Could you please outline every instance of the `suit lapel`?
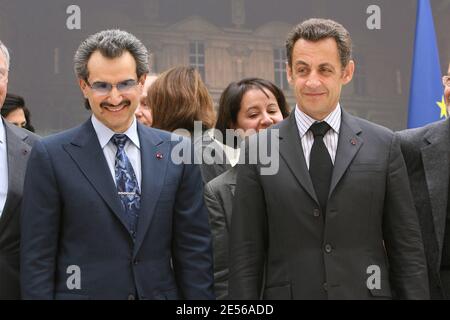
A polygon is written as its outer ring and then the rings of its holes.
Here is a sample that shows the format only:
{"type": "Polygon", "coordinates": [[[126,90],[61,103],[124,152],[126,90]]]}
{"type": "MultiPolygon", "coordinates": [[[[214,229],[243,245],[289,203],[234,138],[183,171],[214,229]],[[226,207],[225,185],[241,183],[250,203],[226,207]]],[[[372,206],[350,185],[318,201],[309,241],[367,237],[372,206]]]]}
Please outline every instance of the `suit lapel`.
{"type": "MultiPolygon", "coordinates": [[[[0,229],[1,231],[14,212],[16,207],[18,206],[22,196],[23,182],[26,169],[26,164],[32,147],[25,142],[28,136],[25,131],[14,130],[6,121],[4,123],[6,135],[7,154],[8,172],[8,191],[3,213],[0,219],[0,229]]],[[[4,121],[1,118],[0,121],[4,121]]]]}
{"type": "Polygon", "coordinates": [[[237,174],[237,166],[233,167],[229,170],[224,173],[223,174],[223,188],[227,188],[223,194],[225,198],[223,203],[225,207],[225,216],[228,228],[230,228],[231,224],[232,209],[232,205],[235,191],[237,174]]]}
{"type": "MultiPolygon", "coordinates": [[[[448,145],[450,136],[449,131],[449,120],[442,122],[440,126],[431,128],[424,136],[425,145],[421,149],[422,158],[427,186],[429,193],[431,207],[433,218],[434,226],[440,253],[441,253],[444,239],[447,211],[449,164],[448,158],[449,156],[449,149],[448,145]]],[[[438,267],[440,264],[441,254],[439,254],[439,260],[438,267]]]]}
{"type": "Polygon", "coordinates": [[[349,166],[355,156],[363,144],[363,140],[359,136],[361,129],[358,124],[354,121],[353,117],[343,110],[342,111],[342,116],[338,144],[330,187],[329,198],[349,166]]]}
{"type": "Polygon", "coordinates": [[[232,168],[231,164],[228,164],[229,160],[223,148],[223,146],[219,145],[217,141],[211,138],[210,143],[207,144],[202,151],[202,160],[205,163],[213,163],[214,168],[216,177],[220,175],[226,171],[232,168]],[[216,162],[217,152],[220,152],[222,156],[220,160],[216,162]]]}
{"type": "Polygon", "coordinates": [[[170,159],[170,144],[166,143],[153,133],[138,123],[138,131],[140,142],[142,179],[141,188],[141,207],[139,212],[139,216],[134,254],[136,255],[144,239],[152,220],[161,191],[164,185],[168,162],[170,159]]]}
{"type": "Polygon", "coordinates": [[[295,117],[295,111],[292,111],[291,114],[287,120],[282,122],[279,128],[280,140],[280,154],[296,178],[300,185],[304,188],[311,198],[318,202],[305,160],[297,125],[295,117]]]}
{"type": "Polygon", "coordinates": [[[71,144],[64,145],[63,147],[77,165],[94,188],[124,226],[128,230],[127,224],[123,217],[122,210],[122,205],[117,194],[117,190],[110,171],[103,152],[99,143],[97,136],[90,120],[88,120],[79,128],[79,133],[74,139],[71,144]]]}

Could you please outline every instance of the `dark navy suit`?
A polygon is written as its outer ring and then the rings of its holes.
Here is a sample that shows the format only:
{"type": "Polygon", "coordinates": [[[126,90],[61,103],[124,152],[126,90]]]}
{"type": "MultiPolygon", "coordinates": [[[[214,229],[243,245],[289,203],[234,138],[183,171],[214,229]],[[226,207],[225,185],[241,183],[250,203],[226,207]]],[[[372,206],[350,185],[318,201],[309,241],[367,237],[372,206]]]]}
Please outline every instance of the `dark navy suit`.
{"type": "Polygon", "coordinates": [[[113,179],[91,121],[87,121],[81,126],[44,139],[36,145],[31,154],[25,180],[22,215],[21,256],[21,284],[23,299],[214,299],[211,241],[207,212],[204,207],[201,175],[198,166],[184,163],[176,165],[171,159],[170,152],[179,143],[191,146],[188,140],[171,141],[169,133],[138,125],[142,168],[141,205],[135,243],[127,229],[121,213],[122,208],[113,179]],[[80,276],[78,286],[74,285],[76,276],[80,276]]]}

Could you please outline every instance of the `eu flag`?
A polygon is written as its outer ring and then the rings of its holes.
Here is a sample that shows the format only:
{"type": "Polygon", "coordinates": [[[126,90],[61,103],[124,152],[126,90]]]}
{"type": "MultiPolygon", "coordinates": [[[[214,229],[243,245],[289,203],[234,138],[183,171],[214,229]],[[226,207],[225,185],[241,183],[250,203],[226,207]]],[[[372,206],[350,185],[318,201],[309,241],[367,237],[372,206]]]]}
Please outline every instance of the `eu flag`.
{"type": "Polygon", "coordinates": [[[441,72],[436,38],[432,13],[429,0],[418,0],[415,37],[412,76],[410,89],[408,122],[408,128],[420,127],[440,119],[447,116],[444,100],[441,79],[441,72]]]}

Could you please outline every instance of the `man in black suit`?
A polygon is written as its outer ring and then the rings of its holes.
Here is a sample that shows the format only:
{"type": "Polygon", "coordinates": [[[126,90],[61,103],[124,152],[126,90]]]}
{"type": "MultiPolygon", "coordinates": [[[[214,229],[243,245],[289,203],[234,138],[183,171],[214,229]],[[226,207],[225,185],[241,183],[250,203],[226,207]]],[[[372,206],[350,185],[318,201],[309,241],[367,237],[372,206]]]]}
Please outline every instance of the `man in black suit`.
{"type": "MultiPolygon", "coordinates": [[[[430,293],[432,299],[450,299],[450,222],[448,197],[449,193],[449,177],[450,127],[450,119],[440,121],[421,128],[404,130],[398,133],[404,158],[406,163],[409,176],[410,184],[419,218],[428,266],[430,293]]],[[[448,74],[443,77],[444,93],[447,108],[450,108],[450,64],[448,74]]]]}
{"type": "MultiPolygon", "coordinates": [[[[0,299],[20,299],[19,268],[19,245],[20,241],[19,229],[20,231],[19,222],[22,198],[22,193],[25,170],[32,144],[37,140],[37,136],[27,131],[10,124],[2,118],[0,118],[0,299]]],[[[8,73],[10,62],[8,50],[0,40],[0,106],[3,105],[7,91],[8,73]]]]}
{"type": "Polygon", "coordinates": [[[382,298],[425,299],[429,297],[424,250],[417,216],[409,187],[406,169],[398,141],[390,130],[351,115],[342,109],[339,102],[342,87],[351,81],[354,71],[354,63],[351,59],[351,39],[345,28],[334,21],[321,19],[310,19],[295,27],[286,41],[288,63],[287,68],[288,79],[295,92],[297,105],[290,117],[266,132],[250,137],[246,147],[245,157],[254,156],[255,145],[270,141],[271,161],[279,160],[277,174],[265,175],[266,163],[258,158],[255,164],[241,165],[238,170],[231,226],[230,271],[229,290],[231,299],[371,299],[382,298]]]}

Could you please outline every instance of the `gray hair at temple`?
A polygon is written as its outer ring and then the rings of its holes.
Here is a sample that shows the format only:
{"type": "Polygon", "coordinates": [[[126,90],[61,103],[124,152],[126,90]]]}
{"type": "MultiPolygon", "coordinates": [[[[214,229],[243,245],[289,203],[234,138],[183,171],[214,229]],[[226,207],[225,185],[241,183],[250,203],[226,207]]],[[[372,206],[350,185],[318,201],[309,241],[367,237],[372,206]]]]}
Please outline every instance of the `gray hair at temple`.
{"type": "Polygon", "coordinates": [[[294,27],[292,31],[290,32],[286,41],[286,46],[287,60],[289,67],[292,67],[292,55],[294,46],[297,40],[302,39],[309,41],[316,42],[324,39],[331,38],[335,40],[337,44],[340,60],[342,68],[346,67],[349,62],[352,58],[352,41],[349,33],[342,25],[335,21],[327,19],[322,19],[315,18],[306,20],[294,27]]]}
{"type": "Polygon", "coordinates": [[[89,72],[87,66],[90,57],[95,51],[99,50],[102,55],[107,58],[118,58],[127,50],[134,58],[136,62],[136,72],[138,79],[143,75],[149,73],[148,57],[148,53],[146,48],[139,39],[137,39],[134,35],[122,30],[105,30],[90,36],[81,43],[74,56],[74,69],[77,77],[86,81],[89,76],[89,72]]]}
{"type": "Polygon", "coordinates": [[[3,54],[5,57],[6,63],[6,67],[9,72],[10,62],[10,56],[8,50],[4,44],[0,41],[0,50],[3,54]]]}

